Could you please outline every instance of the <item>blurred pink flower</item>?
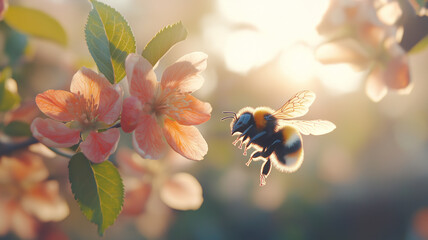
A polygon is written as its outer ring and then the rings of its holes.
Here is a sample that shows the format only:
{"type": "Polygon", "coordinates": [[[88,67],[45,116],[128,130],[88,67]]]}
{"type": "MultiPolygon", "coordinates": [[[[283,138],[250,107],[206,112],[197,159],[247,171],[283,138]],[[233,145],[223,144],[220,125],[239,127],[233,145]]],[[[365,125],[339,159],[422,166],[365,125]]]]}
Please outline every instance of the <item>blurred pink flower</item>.
{"type": "Polygon", "coordinates": [[[0,160],[0,235],[5,235],[11,230],[21,238],[35,238],[37,234],[39,226],[41,222],[60,221],[69,215],[69,209],[67,203],[59,194],[59,185],[57,181],[53,180],[46,180],[48,176],[48,172],[40,157],[27,151],[22,151],[17,153],[12,157],[3,156],[0,160]]]}
{"type": "Polygon", "coordinates": [[[101,132],[96,131],[99,129],[105,129],[115,123],[120,114],[122,101],[120,91],[110,84],[107,79],[87,68],[82,68],[73,77],[70,88],[70,92],[59,90],[48,90],[36,96],[36,103],[40,110],[52,119],[45,119],[37,118],[32,122],[31,129],[34,137],[44,144],[51,147],[70,147],[78,143],[82,134],[83,141],[80,145],[81,150],[88,159],[95,163],[99,163],[103,161],[116,150],[120,135],[120,131],[116,128],[112,128],[101,132]],[[62,122],[68,122],[66,125],[62,122]]]}
{"type": "Polygon", "coordinates": [[[6,11],[7,11],[8,7],[9,3],[8,5],[8,0],[0,0],[0,20],[2,20],[6,11]]]}
{"type": "Polygon", "coordinates": [[[144,159],[134,152],[126,148],[120,148],[117,152],[117,159],[124,183],[125,187],[125,201],[123,209],[123,213],[127,215],[137,215],[145,212],[145,206],[152,197],[159,194],[162,201],[171,208],[179,210],[195,210],[199,208],[203,201],[202,188],[197,179],[187,173],[177,173],[171,174],[166,171],[166,166],[160,162],[148,159],[144,159]]]}
{"type": "Polygon", "coordinates": [[[4,116],[4,124],[6,125],[13,121],[17,121],[24,122],[30,124],[40,113],[34,101],[25,101],[20,104],[19,108],[7,112],[4,116]]]}
{"type": "Polygon", "coordinates": [[[408,60],[405,52],[395,39],[397,28],[380,21],[372,1],[357,1],[333,0],[322,21],[317,28],[319,33],[325,36],[328,39],[316,49],[316,57],[321,63],[326,64],[348,63],[358,70],[363,70],[367,71],[367,75],[366,92],[370,99],[377,102],[381,100],[386,94],[388,89],[399,90],[399,93],[408,93],[411,87],[408,60]]]}
{"type": "Polygon", "coordinates": [[[131,97],[124,100],[121,123],[123,131],[128,132],[133,131],[133,145],[135,149],[142,157],[152,159],[159,159],[163,154],[166,146],[165,141],[178,153],[191,160],[202,160],[208,149],[207,144],[197,127],[191,126],[203,123],[210,119],[211,105],[197,99],[190,94],[202,86],[203,80],[199,73],[206,68],[207,54],[195,52],[184,56],[164,71],[161,81],[157,82],[156,76],[150,63],[138,54],[131,54],[127,57],[125,65],[130,87],[131,97]]]}

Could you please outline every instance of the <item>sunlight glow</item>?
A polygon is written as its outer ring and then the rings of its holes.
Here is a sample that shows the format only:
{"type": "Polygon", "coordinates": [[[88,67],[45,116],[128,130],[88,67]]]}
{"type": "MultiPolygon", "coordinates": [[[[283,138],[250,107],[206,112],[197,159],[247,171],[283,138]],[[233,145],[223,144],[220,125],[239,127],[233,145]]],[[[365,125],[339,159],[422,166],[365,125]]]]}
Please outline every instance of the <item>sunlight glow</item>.
{"type": "MultiPolygon", "coordinates": [[[[221,15],[225,17],[233,26],[250,26],[255,28],[250,30],[243,30],[238,28],[237,32],[232,30],[226,41],[226,47],[222,49],[223,54],[228,68],[233,71],[241,73],[245,73],[254,67],[262,65],[271,60],[284,49],[299,41],[304,41],[311,42],[318,37],[315,28],[319,22],[328,5],[328,0],[319,0],[315,1],[307,0],[297,1],[285,0],[281,1],[273,0],[267,0],[262,2],[255,0],[218,0],[218,7],[221,15]]],[[[212,26],[204,26],[207,30],[212,26]]],[[[217,41],[214,38],[210,41],[217,41]]],[[[216,23],[211,22],[211,25],[216,23]]]]}
{"type": "Polygon", "coordinates": [[[227,67],[231,70],[240,73],[244,73],[250,70],[251,68],[259,66],[265,63],[275,55],[278,51],[272,43],[268,38],[262,35],[257,32],[249,30],[244,30],[235,32],[230,35],[225,47],[224,48],[224,56],[227,67]]]}
{"type": "Polygon", "coordinates": [[[362,77],[365,72],[357,72],[348,64],[337,64],[325,65],[319,64],[317,71],[317,75],[323,84],[328,88],[332,90],[337,93],[348,93],[353,91],[357,89],[361,82],[362,77]]]}
{"type": "Polygon", "coordinates": [[[315,59],[313,53],[309,48],[302,45],[298,45],[291,47],[288,51],[284,51],[281,55],[279,60],[279,64],[282,74],[287,77],[287,79],[291,80],[296,83],[300,84],[304,84],[311,80],[314,76],[314,72],[316,67],[318,63],[315,59]]]}

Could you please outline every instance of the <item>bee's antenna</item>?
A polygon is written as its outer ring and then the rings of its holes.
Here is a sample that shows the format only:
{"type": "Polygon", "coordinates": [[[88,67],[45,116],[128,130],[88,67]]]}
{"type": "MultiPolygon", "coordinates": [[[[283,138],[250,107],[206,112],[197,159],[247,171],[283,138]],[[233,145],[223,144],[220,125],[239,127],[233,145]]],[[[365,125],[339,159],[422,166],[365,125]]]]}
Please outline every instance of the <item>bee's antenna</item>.
{"type": "Polygon", "coordinates": [[[230,118],[236,118],[233,116],[227,116],[222,118],[221,117],[221,121],[223,121],[230,118]]]}
{"type": "Polygon", "coordinates": [[[232,116],[228,116],[221,119],[224,120],[230,118],[234,118],[236,121],[237,117],[237,114],[235,112],[231,111],[223,111],[224,114],[234,114],[232,116]]]}

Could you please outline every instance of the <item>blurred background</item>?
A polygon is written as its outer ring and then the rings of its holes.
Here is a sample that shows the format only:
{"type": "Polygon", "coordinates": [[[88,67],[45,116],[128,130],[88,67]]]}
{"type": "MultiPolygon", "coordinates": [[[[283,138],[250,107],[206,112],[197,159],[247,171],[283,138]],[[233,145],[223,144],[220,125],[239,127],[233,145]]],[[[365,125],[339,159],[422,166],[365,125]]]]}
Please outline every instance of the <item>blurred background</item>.
{"type": "MultiPolygon", "coordinates": [[[[157,0],[102,0],[122,14],[128,21],[136,38],[138,54],[160,28],[181,20],[188,31],[188,38],[174,46],[161,60],[156,69],[159,78],[165,68],[187,52],[200,51],[208,54],[208,67],[203,73],[205,84],[194,95],[213,106],[212,119],[199,127],[209,146],[208,154],[202,162],[187,161],[173,152],[166,159],[175,163],[174,169],[191,173],[202,184],[204,201],[200,209],[187,211],[171,210],[153,197],[154,204],[149,204],[144,212],[135,216],[120,215],[115,224],[107,230],[103,239],[404,239],[412,240],[428,239],[428,91],[427,74],[428,49],[410,54],[403,46],[412,89],[403,94],[388,86],[391,91],[374,102],[366,93],[369,70],[354,67],[346,61],[325,64],[316,53],[317,47],[335,38],[316,27],[327,18],[326,11],[339,2],[347,2],[339,6],[352,6],[344,12],[360,4],[371,5],[375,11],[392,1],[353,1],[303,0],[299,1],[283,0],[258,1],[254,0],[157,0]],[[291,96],[304,88],[317,93],[317,98],[304,119],[326,119],[336,124],[337,129],[324,136],[303,136],[305,159],[300,169],[294,173],[281,173],[274,168],[264,187],[259,186],[260,162],[254,162],[248,167],[244,165],[249,156],[242,156],[243,151],[232,145],[235,138],[230,135],[230,122],[220,120],[223,116],[222,111],[237,111],[246,106],[268,106],[274,109],[281,107],[291,96]]],[[[82,66],[95,67],[86,45],[83,29],[91,7],[87,0],[11,0],[9,5],[21,5],[38,9],[57,19],[65,29],[69,39],[68,48],[63,48],[40,39],[31,39],[24,63],[13,73],[22,98],[33,100],[37,93],[50,89],[68,88],[72,75],[82,66]]],[[[96,239],[96,227],[85,219],[71,193],[67,173],[67,159],[58,157],[46,160],[51,178],[59,180],[61,192],[70,207],[70,215],[61,222],[49,224],[48,228],[57,229],[53,239],[96,239]]],[[[121,135],[121,145],[132,149],[128,136],[121,135]]],[[[11,232],[0,239],[18,239],[11,232]]],[[[389,25],[388,30],[394,28],[394,36],[399,27],[389,25]]],[[[343,17],[336,21],[345,23],[347,18],[343,17]]]]}

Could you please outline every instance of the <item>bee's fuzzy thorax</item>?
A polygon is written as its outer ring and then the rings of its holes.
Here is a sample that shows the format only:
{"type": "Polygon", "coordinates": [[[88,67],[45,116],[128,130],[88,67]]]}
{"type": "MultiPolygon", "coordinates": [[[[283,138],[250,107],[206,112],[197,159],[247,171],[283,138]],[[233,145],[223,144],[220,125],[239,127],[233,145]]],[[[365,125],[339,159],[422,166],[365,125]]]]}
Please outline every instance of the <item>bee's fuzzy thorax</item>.
{"type": "Polygon", "coordinates": [[[261,130],[265,128],[267,124],[267,120],[266,120],[265,116],[270,115],[273,111],[272,109],[265,107],[260,107],[255,109],[253,114],[257,129],[261,130]]]}

